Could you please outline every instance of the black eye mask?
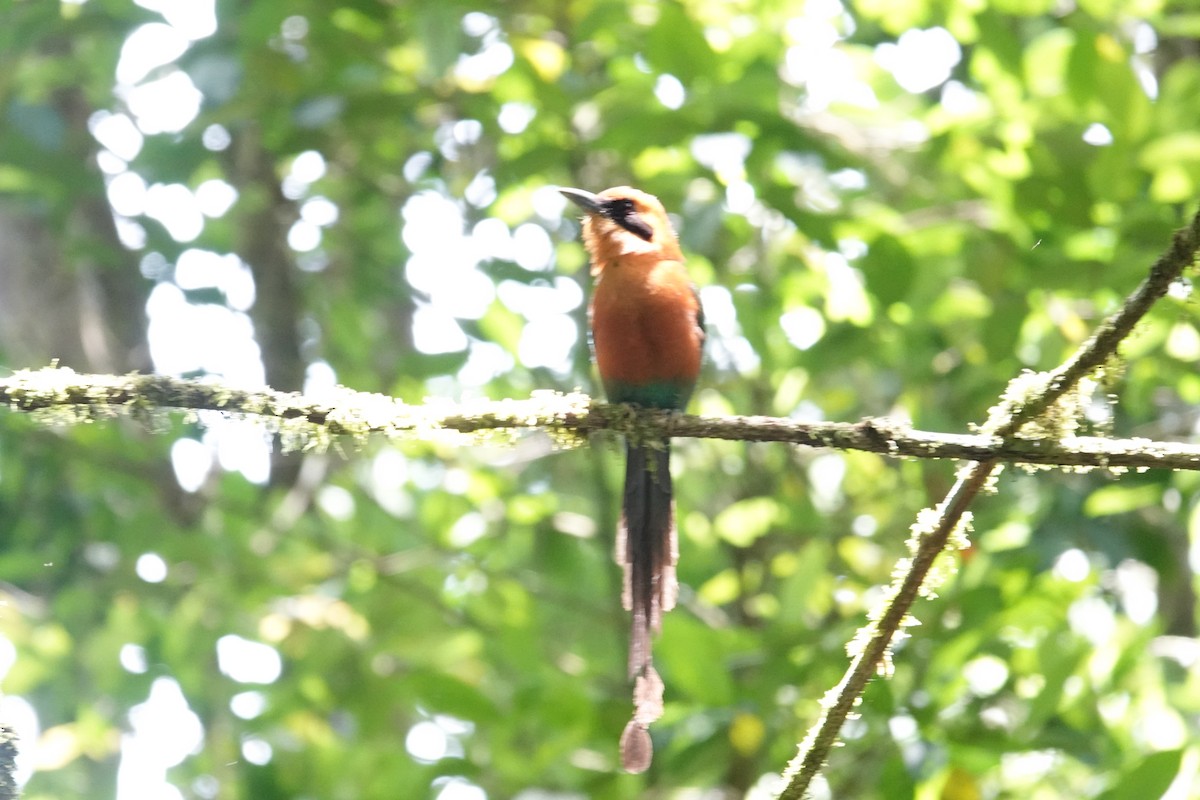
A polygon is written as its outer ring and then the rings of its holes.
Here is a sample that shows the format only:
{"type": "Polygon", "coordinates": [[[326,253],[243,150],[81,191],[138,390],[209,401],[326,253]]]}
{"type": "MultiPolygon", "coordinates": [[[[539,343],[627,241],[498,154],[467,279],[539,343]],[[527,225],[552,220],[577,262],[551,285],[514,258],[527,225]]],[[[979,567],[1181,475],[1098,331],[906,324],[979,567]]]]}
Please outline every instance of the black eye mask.
{"type": "Polygon", "coordinates": [[[633,202],[624,198],[620,198],[605,202],[601,206],[601,213],[619,226],[646,241],[653,241],[653,230],[635,210],[633,202]]]}

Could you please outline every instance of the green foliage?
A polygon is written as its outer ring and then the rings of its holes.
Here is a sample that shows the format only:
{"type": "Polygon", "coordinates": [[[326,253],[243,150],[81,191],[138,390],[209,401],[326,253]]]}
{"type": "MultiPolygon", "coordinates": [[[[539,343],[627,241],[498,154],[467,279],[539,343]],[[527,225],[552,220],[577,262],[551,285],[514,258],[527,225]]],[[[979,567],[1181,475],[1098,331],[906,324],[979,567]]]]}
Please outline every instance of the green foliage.
{"type": "MultiPolygon", "coordinates": [[[[1015,374],[1056,367],[1143,276],[1200,187],[1200,68],[1189,54],[1198,19],[1187,2],[926,2],[787,3],[645,2],[319,3],[218,3],[216,34],[194,41],[177,62],[205,97],[198,117],[178,133],[148,136],[130,166],[150,184],[224,179],[238,189],[237,203],[186,244],[145,216],[143,248],[108,247],[110,268],[138,277],[136,302],[108,315],[142,320],[142,304],[188,246],[260,258],[258,233],[280,242],[306,198],[325,197],[339,209],[314,251],[287,254],[297,296],[285,319],[304,334],[296,358],[328,361],[342,384],[418,402],[429,396],[525,397],[534,389],[592,388],[582,305],[563,305],[579,334],[572,361],[558,369],[521,363],[522,334],[531,318],[501,292],[479,316],[458,320],[470,347],[424,353],[414,344],[413,317],[430,297],[411,281],[403,208],[419,192],[449,197],[470,229],[484,220],[543,228],[554,248],[554,272],[489,253],[479,267],[490,284],[537,292],[588,279],[575,225],[545,208],[545,187],[635,185],[659,196],[673,214],[710,318],[709,364],[692,410],[816,418],[909,417],[918,427],[958,432],[982,421],[1015,374]],[[911,27],[948,29],[962,50],[946,82],[910,93],[884,65],[886,49],[911,27]],[[280,194],[280,182],[305,151],[320,152],[327,170],[297,196],[280,194]],[[481,342],[510,359],[487,381],[464,378],[481,342]],[[497,75],[462,66],[501,42],[512,62],[497,75]],[[204,144],[216,125],[231,138],[226,150],[204,144]]],[[[621,451],[606,437],[565,453],[532,435],[512,445],[388,444],[277,459],[270,486],[218,469],[196,493],[181,490],[168,466],[171,442],[203,435],[190,420],[161,435],[109,421],[48,431],[0,413],[0,632],[17,653],[0,688],[33,704],[45,733],[26,797],[113,797],[121,738],[158,678],[174,679],[203,726],[203,744],[168,773],[184,797],[450,797],[450,780],[469,780],[491,796],[682,797],[695,790],[742,798],[781,771],[846,665],[845,647],[901,557],[916,510],[941,499],[954,466],[726,442],[684,441],[675,446],[683,592],[655,650],[668,693],[652,771],[638,778],[618,773],[615,742],[630,712],[618,570],[611,562],[621,451]],[[229,634],[272,645],[283,658],[277,681],[247,685],[216,669],[217,642],[229,634]],[[446,755],[423,759],[406,737],[439,729],[446,755]],[[168,566],[161,583],[139,578],[138,560],[152,552],[168,566]],[[264,701],[259,714],[234,713],[246,692],[264,701]],[[271,747],[265,764],[245,757],[255,742],[271,747]]],[[[974,543],[936,600],[920,600],[890,680],[874,682],[826,773],[834,798],[1155,797],[1196,777],[1200,690],[1195,679],[1197,487],[1195,474],[1081,475],[1011,470],[974,509],[974,543]]],[[[86,124],[91,112],[125,110],[112,88],[122,40],[158,14],[122,1],[11,3],[0,29],[0,214],[43,221],[59,250],[43,272],[70,276],[101,248],[79,225],[80,205],[104,194],[86,124]]],[[[1137,331],[1086,412],[1083,430],[1170,440],[1193,436],[1200,393],[1195,303],[1183,292],[1163,302],[1137,331]]],[[[0,337],[0,360],[14,368],[44,365],[14,361],[20,337],[0,337]]],[[[254,312],[281,301],[260,291],[254,312]]],[[[224,304],[213,291],[190,302],[224,304]]]]}

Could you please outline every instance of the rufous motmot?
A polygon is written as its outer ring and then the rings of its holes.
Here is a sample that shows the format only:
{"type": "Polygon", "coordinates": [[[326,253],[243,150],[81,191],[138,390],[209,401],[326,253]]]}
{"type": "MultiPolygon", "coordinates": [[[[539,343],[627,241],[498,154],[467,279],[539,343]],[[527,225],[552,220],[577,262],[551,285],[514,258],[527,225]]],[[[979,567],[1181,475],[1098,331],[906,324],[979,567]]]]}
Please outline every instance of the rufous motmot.
{"type": "MultiPolygon", "coordinates": [[[[697,293],[687,273],[678,239],[658,198],[629,187],[615,187],[596,194],[573,188],[559,191],[584,211],[582,233],[595,284],[590,310],[593,349],[600,377],[609,402],[683,411],[692,393],[700,370],[705,336],[703,315],[697,293]]],[[[669,440],[650,443],[628,442],[622,514],[617,537],[616,556],[624,571],[623,604],[632,614],[628,675],[635,681],[633,716],[621,737],[621,756],[624,769],[638,773],[648,768],[653,752],[647,726],[661,716],[663,684],[652,664],[651,638],[661,627],[662,614],[674,606],[678,587],[675,568],[678,550],[669,460],[669,440]]]]}

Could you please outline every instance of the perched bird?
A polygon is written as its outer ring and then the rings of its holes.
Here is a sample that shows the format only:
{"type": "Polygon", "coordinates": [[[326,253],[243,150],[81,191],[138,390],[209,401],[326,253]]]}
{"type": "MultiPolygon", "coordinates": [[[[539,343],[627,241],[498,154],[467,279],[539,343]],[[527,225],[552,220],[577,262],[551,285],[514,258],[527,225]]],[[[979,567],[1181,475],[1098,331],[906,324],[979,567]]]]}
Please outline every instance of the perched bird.
{"type": "MultiPolygon", "coordinates": [[[[582,230],[595,284],[590,310],[593,347],[600,377],[610,402],[683,411],[692,393],[700,370],[705,332],[699,297],[686,271],[680,246],[662,204],[655,197],[629,187],[615,187],[598,194],[567,188],[559,191],[584,211],[582,230]]],[[[662,614],[673,607],[677,593],[676,566],[678,551],[669,460],[669,441],[628,444],[622,513],[615,552],[624,572],[623,604],[632,614],[628,673],[634,682],[634,713],[621,738],[622,765],[632,773],[648,768],[652,753],[647,726],[662,714],[662,682],[652,665],[651,636],[660,629],[662,614]]]]}

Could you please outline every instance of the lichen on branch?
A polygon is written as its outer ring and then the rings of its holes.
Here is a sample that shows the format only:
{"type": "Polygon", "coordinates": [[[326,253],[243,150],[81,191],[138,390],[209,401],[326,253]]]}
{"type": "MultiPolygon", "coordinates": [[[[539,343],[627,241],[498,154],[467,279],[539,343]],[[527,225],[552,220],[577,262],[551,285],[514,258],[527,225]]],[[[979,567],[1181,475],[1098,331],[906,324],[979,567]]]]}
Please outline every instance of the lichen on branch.
{"type": "MultiPolygon", "coordinates": [[[[609,430],[650,440],[664,436],[786,443],[811,447],[863,451],[893,457],[1005,462],[1075,469],[1200,469],[1200,445],[1147,440],[1075,436],[1064,398],[1056,404],[1057,422],[1032,425],[1034,435],[1001,435],[1000,430],[1024,403],[1002,403],[1005,413],[992,415],[993,423],[974,435],[921,431],[897,420],[870,418],[857,422],[804,423],[784,418],[757,416],[698,416],[601,403],[580,392],[537,391],[525,399],[453,401],[429,400],[417,406],[386,396],[338,387],[315,395],[228,387],[213,379],[191,380],[158,375],[86,375],[64,368],[20,370],[0,380],[0,407],[32,414],[48,424],[81,424],[128,414],[151,424],[173,411],[185,411],[202,423],[209,414],[261,419],[281,437],[285,450],[324,449],[336,438],[347,437],[361,442],[371,435],[418,438],[452,435],[467,443],[535,428],[546,430],[560,447],[576,446],[594,431],[609,430]]],[[[1021,386],[1046,385],[1049,373],[1029,374],[1021,386]]]]}

